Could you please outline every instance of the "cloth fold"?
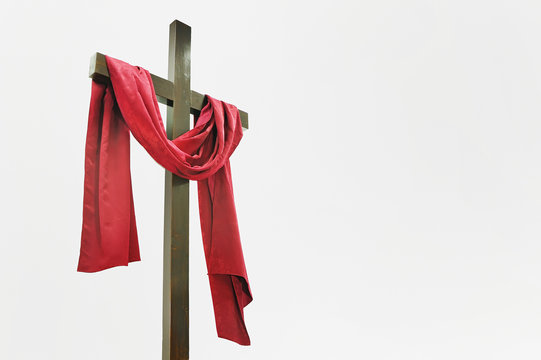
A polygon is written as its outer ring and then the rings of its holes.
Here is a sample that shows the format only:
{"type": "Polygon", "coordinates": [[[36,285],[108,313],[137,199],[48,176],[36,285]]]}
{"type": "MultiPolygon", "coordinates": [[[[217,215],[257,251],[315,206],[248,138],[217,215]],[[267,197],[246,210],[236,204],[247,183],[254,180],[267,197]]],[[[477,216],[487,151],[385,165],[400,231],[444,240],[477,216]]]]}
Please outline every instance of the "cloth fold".
{"type": "Polygon", "coordinates": [[[85,170],[82,233],[78,272],[95,272],[140,260],[130,172],[130,131],[156,162],[175,175],[192,180],[197,180],[201,228],[218,336],[248,346],[250,341],[244,320],[243,308],[253,300],[247,276],[241,244],[234,200],[229,158],[242,138],[242,128],[239,111],[236,107],[206,95],[207,103],[202,110],[193,129],[172,140],[167,138],[149,71],[106,56],[111,83],[104,84],[93,81],[91,96],[85,155],[85,170]]]}

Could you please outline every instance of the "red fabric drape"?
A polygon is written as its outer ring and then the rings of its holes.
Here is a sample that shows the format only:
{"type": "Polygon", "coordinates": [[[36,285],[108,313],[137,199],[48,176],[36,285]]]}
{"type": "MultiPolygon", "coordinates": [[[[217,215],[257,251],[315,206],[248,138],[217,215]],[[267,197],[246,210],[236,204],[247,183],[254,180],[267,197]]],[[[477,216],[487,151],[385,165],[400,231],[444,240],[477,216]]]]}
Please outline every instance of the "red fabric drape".
{"type": "Polygon", "coordinates": [[[83,222],[78,272],[94,272],[140,260],[130,173],[130,131],[137,140],[159,164],[169,171],[181,177],[198,181],[198,193],[202,234],[218,335],[243,345],[249,345],[250,341],[244,321],[243,309],[252,299],[243,257],[234,201],[229,158],[242,138],[242,127],[238,109],[234,106],[207,96],[208,103],[202,110],[193,129],[173,140],[168,140],[166,134],[149,71],[106,56],[111,83],[106,85],[93,81],[86,143],[83,222]]]}

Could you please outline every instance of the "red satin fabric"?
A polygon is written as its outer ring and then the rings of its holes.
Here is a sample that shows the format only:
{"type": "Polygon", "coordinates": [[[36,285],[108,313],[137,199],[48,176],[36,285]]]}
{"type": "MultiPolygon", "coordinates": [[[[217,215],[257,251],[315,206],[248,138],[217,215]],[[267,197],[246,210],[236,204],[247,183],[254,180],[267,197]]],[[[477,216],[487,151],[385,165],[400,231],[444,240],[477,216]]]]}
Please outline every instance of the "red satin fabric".
{"type": "Polygon", "coordinates": [[[137,140],[160,165],[180,177],[198,181],[198,194],[202,235],[213,302],[218,336],[234,341],[242,345],[249,345],[250,341],[244,321],[243,309],[252,299],[243,257],[234,201],[229,158],[242,138],[242,127],[238,109],[234,106],[207,96],[208,103],[202,110],[193,129],[173,140],[167,138],[150,75],[146,70],[106,56],[111,84],[105,85],[93,81],[86,144],[83,222],[78,272],[94,272],[140,260],[132,192],[130,168],[130,131],[137,140]]]}

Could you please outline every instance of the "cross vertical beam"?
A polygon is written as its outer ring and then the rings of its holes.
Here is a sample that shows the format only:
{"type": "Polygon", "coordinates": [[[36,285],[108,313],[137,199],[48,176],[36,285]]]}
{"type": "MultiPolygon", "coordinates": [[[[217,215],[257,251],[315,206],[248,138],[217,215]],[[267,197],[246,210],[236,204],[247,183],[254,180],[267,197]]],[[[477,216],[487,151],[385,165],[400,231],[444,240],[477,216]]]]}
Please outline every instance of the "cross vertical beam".
{"type": "MultiPolygon", "coordinates": [[[[162,360],[187,360],[189,356],[189,180],[181,178],[166,171],[165,178],[164,241],[163,308],[162,360]]],[[[170,25],[169,44],[168,78],[173,84],[173,105],[167,107],[167,121],[166,128],[168,138],[172,140],[190,129],[190,107],[191,103],[190,72],[191,27],[176,20],[170,25]]]]}

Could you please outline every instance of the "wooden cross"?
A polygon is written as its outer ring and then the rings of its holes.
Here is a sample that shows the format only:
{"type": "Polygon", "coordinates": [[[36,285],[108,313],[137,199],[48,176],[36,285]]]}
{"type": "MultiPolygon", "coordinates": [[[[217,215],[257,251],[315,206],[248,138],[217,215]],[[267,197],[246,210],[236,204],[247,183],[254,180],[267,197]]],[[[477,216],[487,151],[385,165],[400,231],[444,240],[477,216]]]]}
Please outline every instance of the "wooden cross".
{"type": "MultiPolygon", "coordinates": [[[[166,171],[165,178],[164,244],[163,279],[163,323],[162,360],[184,360],[189,358],[189,180],[181,178],[166,171]]],[[[203,106],[204,96],[190,89],[190,65],[191,27],[175,19],[170,25],[169,43],[168,80],[151,74],[153,84],[159,102],[167,105],[167,114],[166,131],[169,139],[174,139],[190,129],[190,114],[198,115],[203,106]]],[[[109,75],[104,54],[96,53],[91,59],[89,76],[96,81],[109,81],[109,75]]],[[[248,129],[248,113],[240,111],[243,129],[248,129]]]]}

